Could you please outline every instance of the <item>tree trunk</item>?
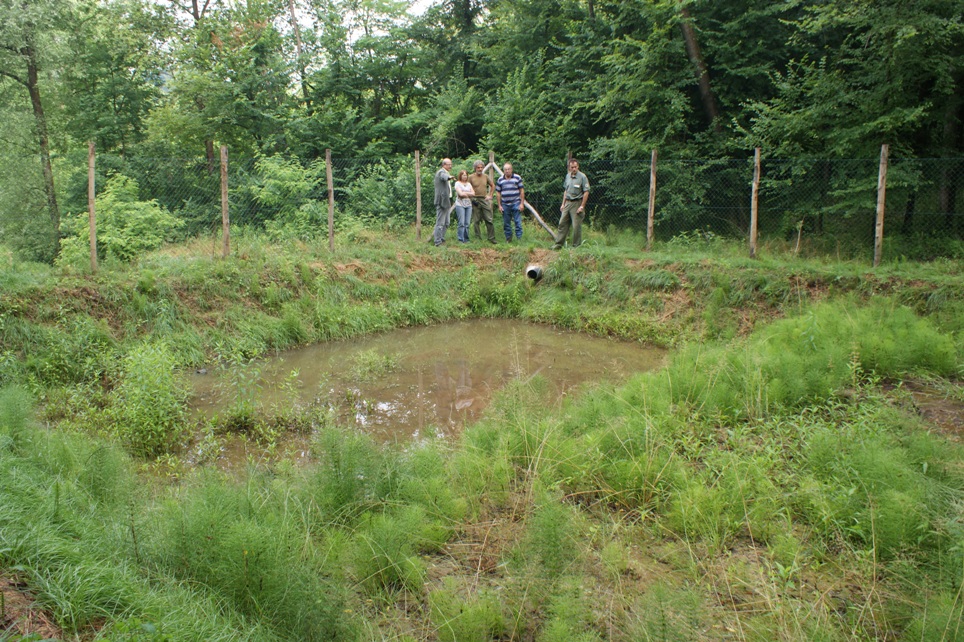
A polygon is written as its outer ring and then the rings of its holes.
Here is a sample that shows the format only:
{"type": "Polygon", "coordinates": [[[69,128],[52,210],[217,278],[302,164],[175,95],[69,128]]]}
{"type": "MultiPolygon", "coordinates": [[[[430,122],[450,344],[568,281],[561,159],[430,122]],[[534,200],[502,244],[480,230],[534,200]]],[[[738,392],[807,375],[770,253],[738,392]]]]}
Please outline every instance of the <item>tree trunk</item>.
{"type": "Polygon", "coordinates": [[[49,148],[49,138],[45,115],[40,95],[38,67],[35,52],[32,46],[28,44],[20,50],[27,62],[27,87],[30,97],[36,123],[40,147],[44,187],[48,211],[52,228],[52,240],[53,258],[59,254],[60,244],[60,214],[57,202],[49,148]]]}
{"type": "Polygon", "coordinates": [[[288,5],[293,32],[295,37],[297,65],[302,93],[304,102],[309,116],[313,114],[308,85],[306,79],[307,73],[304,63],[303,46],[294,3],[294,0],[288,0],[288,5]]]}
{"type": "Polygon", "coordinates": [[[206,140],[205,142],[206,154],[208,166],[208,171],[210,175],[214,174],[216,170],[214,144],[213,140],[206,140]]]}
{"type": "MultiPolygon", "coordinates": [[[[939,211],[944,213],[946,233],[955,237],[960,231],[956,228],[955,214],[957,197],[957,185],[955,181],[959,167],[959,163],[951,161],[944,164],[940,173],[938,197],[939,203],[939,211]]],[[[957,146],[960,133],[959,120],[960,112],[963,102],[959,95],[955,94],[949,99],[944,116],[943,139],[944,154],[945,158],[954,158],[958,152],[957,146]]]]}
{"type": "Polygon", "coordinates": [[[710,124],[717,133],[722,132],[716,98],[710,84],[709,75],[692,23],[692,18],[686,6],[681,4],[680,11],[682,18],[680,24],[688,57],[693,65],[697,76],[701,101],[707,118],[710,124]]]}
{"type": "Polygon", "coordinates": [[[904,217],[901,228],[901,233],[906,236],[911,234],[913,231],[914,216],[916,211],[916,204],[917,192],[915,191],[909,195],[905,208],[904,217]]]}

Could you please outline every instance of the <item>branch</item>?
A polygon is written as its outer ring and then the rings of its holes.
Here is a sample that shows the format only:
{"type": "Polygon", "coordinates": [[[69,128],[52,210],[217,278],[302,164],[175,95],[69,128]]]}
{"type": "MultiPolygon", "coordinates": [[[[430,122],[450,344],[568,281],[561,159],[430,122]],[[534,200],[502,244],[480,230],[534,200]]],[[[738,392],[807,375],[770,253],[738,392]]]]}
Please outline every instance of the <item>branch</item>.
{"type": "Polygon", "coordinates": [[[28,88],[30,88],[26,80],[10,72],[0,69],[0,76],[8,77],[28,88]]]}

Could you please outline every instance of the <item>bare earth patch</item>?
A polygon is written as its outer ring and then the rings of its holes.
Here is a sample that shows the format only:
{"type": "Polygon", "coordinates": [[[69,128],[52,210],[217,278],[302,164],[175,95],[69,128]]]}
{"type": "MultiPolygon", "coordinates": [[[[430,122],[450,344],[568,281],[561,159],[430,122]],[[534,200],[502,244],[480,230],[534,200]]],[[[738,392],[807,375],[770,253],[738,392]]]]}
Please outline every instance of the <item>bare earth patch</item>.
{"type": "MultiPolygon", "coordinates": [[[[924,382],[915,380],[904,380],[903,387],[911,393],[918,412],[927,421],[934,426],[945,436],[958,443],[964,442],[964,403],[941,390],[924,382]]],[[[959,383],[953,384],[960,388],[963,384],[959,383]]]]}
{"type": "Polygon", "coordinates": [[[12,577],[5,575],[0,575],[0,592],[3,598],[3,608],[0,612],[0,639],[6,639],[10,636],[25,636],[31,634],[37,634],[43,639],[62,639],[62,632],[54,623],[50,615],[36,606],[33,600],[27,592],[23,583],[12,577]]]}

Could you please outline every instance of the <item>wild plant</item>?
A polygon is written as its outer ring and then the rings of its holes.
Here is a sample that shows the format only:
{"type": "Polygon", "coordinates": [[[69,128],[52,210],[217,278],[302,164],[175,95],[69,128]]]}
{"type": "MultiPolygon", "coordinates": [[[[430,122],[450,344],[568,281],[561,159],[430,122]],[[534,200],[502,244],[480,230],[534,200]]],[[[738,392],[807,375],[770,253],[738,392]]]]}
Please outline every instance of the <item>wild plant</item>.
{"type": "Polygon", "coordinates": [[[389,513],[373,514],[367,512],[360,521],[355,540],[355,550],[353,558],[353,568],[357,581],[370,595],[385,592],[389,593],[402,589],[418,594],[422,592],[426,569],[425,564],[418,555],[419,546],[423,541],[423,534],[426,521],[423,508],[415,506],[409,506],[389,513]]]}
{"type": "Polygon", "coordinates": [[[0,389],[0,452],[8,450],[18,452],[26,445],[26,441],[30,435],[29,422],[32,409],[32,401],[29,394],[25,389],[14,386],[7,386],[0,389]]]}
{"type": "Polygon", "coordinates": [[[233,431],[244,432],[252,430],[261,417],[263,406],[261,399],[264,387],[261,364],[253,359],[246,359],[236,355],[228,361],[224,375],[219,381],[220,394],[228,400],[226,415],[218,422],[233,431]]]}
{"type": "Polygon", "coordinates": [[[527,519],[524,552],[525,558],[533,563],[542,576],[550,580],[558,580],[565,574],[573,571],[580,558],[580,551],[572,512],[561,500],[559,493],[539,492],[533,512],[527,519]]]}
{"type": "Polygon", "coordinates": [[[334,428],[327,428],[320,431],[313,444],[318,464],[308,476],[304,489],[305,499],[311,507],[312,521],[320,526],[326,526],[331,524],[350,525],[361,515],[384,497],[391,487],[389,455],[383,459],[375,443],[366,435],[334,428]]]}
{"type": "Polygon", "coordinates": [[[118,437],[135,453],[147,456],[170,452],[181,444],[187,433],[186,411],[188,394],[187,388],[175,369],[176,364],[171,350],[166,344],[144,342],[132,348],[123,361],[121,381],[111,394],[111,406],[109,410],[113,421],[113,429],[118,437]]]}
{"type": "Polygon", "coordinates": [[[155,565],[181,579],[196,582],[212,591],[239,613],[253,620],[267,622],[278,634],[306,640],[335,639],[347,632],[340,591],[326,579],[327,573],[306,543],[299,519],[290,513],[284,497],[277,497],[266,479],[253,474],[240,486],[228,483],[214,475],[207,475],[182,490],[177,503],[165,503],[161,508],[156,527],[145,539],[142,549],[148,564],[155,565]]]}
{"type": "MultiPolygon", "coordinates": [[[[164,242],[172,240],[177,230],[183,226],[184,221],[176,217],[154,200],[140,201],[138,195],[138,185],[136,180],[118,173],[110,178],[96,202],[98,217],[97,249],[101,260],[111,258],[123,261],[131,261],[149,250],[159,248],[164,242]]],[[[58,264],[82,267],[89,258],[89,224],[87,214],[83,213],[65,219],[64,227],[68,235],[62,240],[58,264]]]]}
{"type": "Polygon", "coordinates": [[[703,639],[702,633],[706,625],[707,609],[696,592],[688,588],[673,586],[665,582],[658,581],[649,586],[645,593],[636,600],[628,618],[626,638],[643,642],[676,642],[697,641],[703,639]]]}
{"type": "Polygon", "coordinates": [[[440,641],[445,642],[488,642],[504,635],[506,626],[501,604],[497,595],[490,591],[483,590],[474,595],[463,595],[468,591],[466,587],[460,587],[455,578],[444,578],[441,586],[431,591],[428,596],[432,624],[440,641]]]}
{"type": "Polygon", "coordinates": [[[369,349],[355,354],[351,359],[350,372],[353,379],[361,381],[373,381],[389,374],[397,370],[399,366],[399,355],[395,353],[381,353],[373,349],[369,349]]]}

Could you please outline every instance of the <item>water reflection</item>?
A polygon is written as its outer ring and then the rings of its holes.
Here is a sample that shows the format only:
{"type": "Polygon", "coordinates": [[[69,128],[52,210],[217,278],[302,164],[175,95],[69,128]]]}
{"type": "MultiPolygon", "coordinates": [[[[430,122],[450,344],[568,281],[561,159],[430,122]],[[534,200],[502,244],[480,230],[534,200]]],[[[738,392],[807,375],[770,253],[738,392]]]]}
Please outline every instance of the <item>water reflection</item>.
{"type": "MultiPolygon", "coordinates": [[[[259,364],[258,401],[265,408],[294,403],[326,403],[336,412],[341,423],[353,424],[382,442],[401,442],[431,435],[444,438],[480,417],[496,392],[512,379],[542,375],[558,398],[586,381],[621,381],[633,373],[658,368],[665,354],[663,350],[509,320],[470,320],[429,327],[404,329],[358,340],[316,345],[282,354],[259,364]],[[277,389],[294,369],[298,371],[297,400],[277,389]]],[[[233,392],[216,373],[195,377],[196,411],[210,415],[227,405],[233,392]]]]}

